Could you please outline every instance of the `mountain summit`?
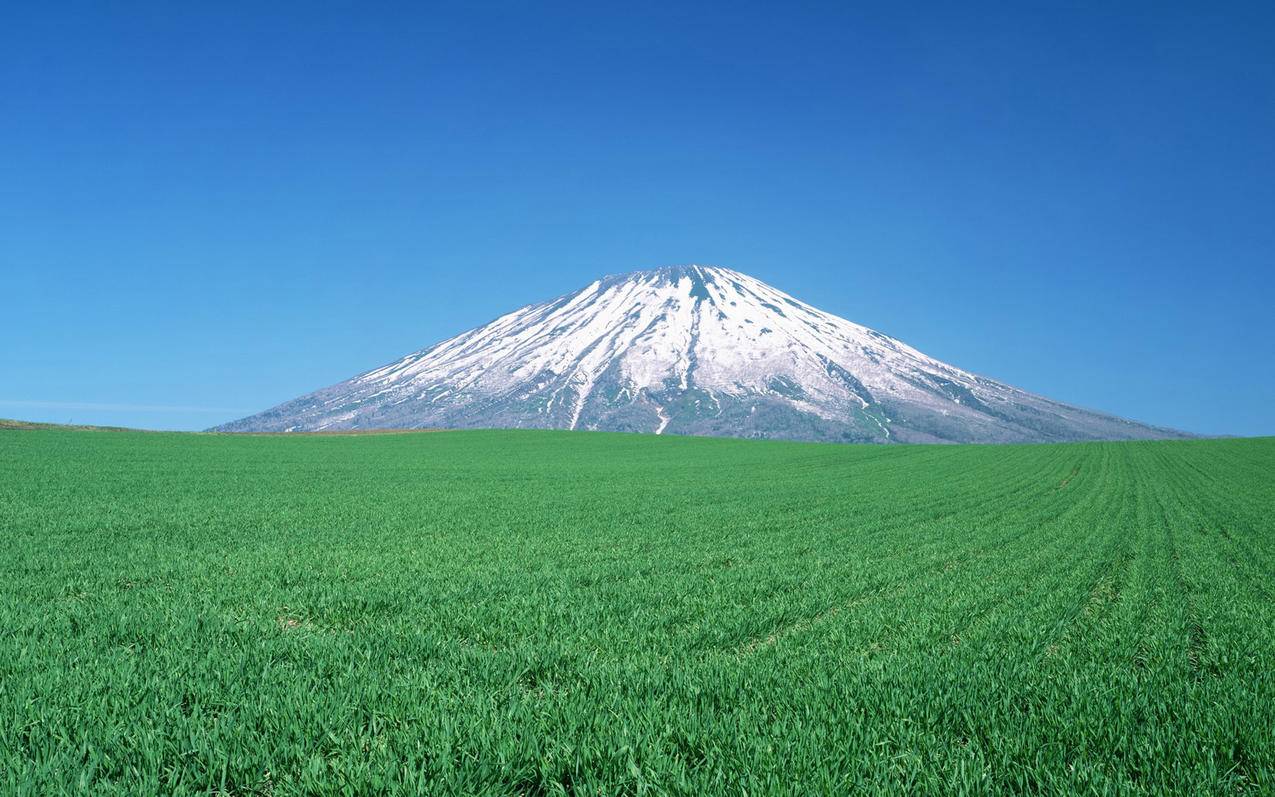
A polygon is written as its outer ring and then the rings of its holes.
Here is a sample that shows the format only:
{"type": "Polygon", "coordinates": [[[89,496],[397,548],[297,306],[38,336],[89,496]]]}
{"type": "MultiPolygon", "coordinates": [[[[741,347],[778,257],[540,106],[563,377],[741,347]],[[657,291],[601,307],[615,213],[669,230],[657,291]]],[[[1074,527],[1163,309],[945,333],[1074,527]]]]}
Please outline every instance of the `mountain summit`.
{"type": "Polygon", "coordinates": [[[577,292],[519,309],[489,323],[338,384],[220,427],[218,431],[305,431],[388,428],[553,428],[867,442],[1006,442],[1173,437],[1184,435],[1054,402],[934,360],[894,338],[821,311],[747,275],[726,268],[691,265],[643,270],[599,279],[577,292]]]}

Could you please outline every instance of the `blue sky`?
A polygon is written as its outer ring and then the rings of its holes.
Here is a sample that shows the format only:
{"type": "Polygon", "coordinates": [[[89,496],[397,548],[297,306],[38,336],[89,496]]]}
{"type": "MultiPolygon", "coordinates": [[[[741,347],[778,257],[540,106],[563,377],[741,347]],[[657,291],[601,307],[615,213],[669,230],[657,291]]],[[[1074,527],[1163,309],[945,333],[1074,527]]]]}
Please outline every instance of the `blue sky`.
{"type": "Polygon", "coordinates": [[[526,304],[575,289],[604,273],[690,262],[732,266],[829,311],[887,332],[945,361],[1063,401],[1201,433],[1275,434],[1275,273],[1275,10],[1268,4],[751,4],[289,4],[11,4],[0,35],[0,417],[201,429],[351,376],[526,304]]]}

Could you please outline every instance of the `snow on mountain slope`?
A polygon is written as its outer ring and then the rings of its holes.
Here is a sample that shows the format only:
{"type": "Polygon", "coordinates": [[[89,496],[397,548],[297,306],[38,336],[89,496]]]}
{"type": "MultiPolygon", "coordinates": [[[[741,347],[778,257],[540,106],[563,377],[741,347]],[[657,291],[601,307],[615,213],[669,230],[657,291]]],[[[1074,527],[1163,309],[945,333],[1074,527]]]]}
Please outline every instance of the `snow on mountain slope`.
{"type": "Polygon", "coordinates": [[[580,291],[514,311],[490,323],[333,386],[219,428],[223,431],[310,431],[343,429],[509,427],[586,429],[820,440],[899,442],[983,442],[1174,437],[1182,434],[1056,403],[939,362],[893,338],[819,310],[742,273],[719,267],[683,266],[638,271],[597,280],[580,291]]]}

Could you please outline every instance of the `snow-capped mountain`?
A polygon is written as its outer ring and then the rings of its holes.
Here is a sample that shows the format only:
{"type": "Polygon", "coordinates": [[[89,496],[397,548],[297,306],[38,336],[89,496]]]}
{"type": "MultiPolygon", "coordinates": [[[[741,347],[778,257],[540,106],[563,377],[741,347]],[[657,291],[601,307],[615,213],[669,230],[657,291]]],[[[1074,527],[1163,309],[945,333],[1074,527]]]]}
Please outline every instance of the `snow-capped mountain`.
{"type": "Polygon", "coordinates": [[[644,270],[600,279],[572,294],[518,309],[487,324],[330,387],[223,426],[218,431],[306,431],[387,428],[551,428],[869,442],[989,442],[1176,437],[1182,434],[1060,404],[940,362],[893,338],[820,310],[744,274],[721,267],[682,266],[644,270]]]}

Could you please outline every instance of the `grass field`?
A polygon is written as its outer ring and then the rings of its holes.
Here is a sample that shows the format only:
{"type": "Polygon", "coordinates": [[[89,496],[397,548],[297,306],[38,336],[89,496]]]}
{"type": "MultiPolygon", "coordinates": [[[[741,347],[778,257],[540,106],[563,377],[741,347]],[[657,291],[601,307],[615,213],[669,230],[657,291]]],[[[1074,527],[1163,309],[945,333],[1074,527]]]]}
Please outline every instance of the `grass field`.
{"type": "Polygon", "coordinates": [[[1275,786],[1275,439],[993,447],[864,447],[552,432],[468,432],[371,436],[274,437],[40,430],[0,430],[0,793],[41,795],[61,793],[408,794],[990,793],[1273,794],[1275,786]]]}

